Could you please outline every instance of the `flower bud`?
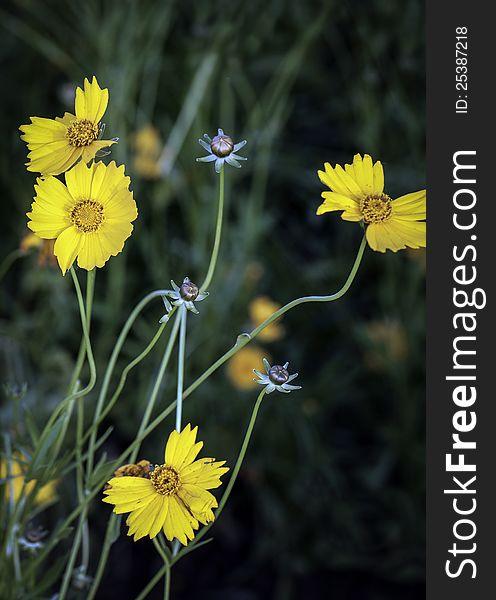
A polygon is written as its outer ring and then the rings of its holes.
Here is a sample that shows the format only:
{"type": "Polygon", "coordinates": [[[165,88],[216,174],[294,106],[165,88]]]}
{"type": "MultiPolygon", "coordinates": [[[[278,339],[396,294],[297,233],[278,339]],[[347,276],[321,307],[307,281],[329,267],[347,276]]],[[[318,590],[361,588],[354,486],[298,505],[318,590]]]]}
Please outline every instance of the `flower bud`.
{"type": "Polygon", "coordinates": [[[188,280],[185,280],[180,287],[179,292],[182,299],[188,302],[193,301],[198,297],[199,291],[198,287],[192,282],[188,280]]]}
{"type": "Polygon", "coordinates": [[[268,375],[271,382],[276,385],[281,385],[287,382],[289,377],[289,372],[283,366],[275,365],[270,368],[268,375]]]}
{"type": "Polygon", "coordinates": [[[222,135],[218,135],[213,138],[211,144],[211,150],[213,154],[220,158],[224,158],[232,153],[234,149],[234,143],[231,137],[227,135],[223,134],[222,135]]]}

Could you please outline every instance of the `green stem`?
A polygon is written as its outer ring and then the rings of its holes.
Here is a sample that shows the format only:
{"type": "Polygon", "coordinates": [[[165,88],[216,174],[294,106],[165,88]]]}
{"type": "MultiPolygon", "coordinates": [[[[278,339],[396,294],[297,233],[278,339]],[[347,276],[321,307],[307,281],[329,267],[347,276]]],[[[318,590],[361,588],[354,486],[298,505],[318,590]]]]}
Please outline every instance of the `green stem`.
{"type": "MultiPolygon", "coordinates": [[[[227,486],[215,514],[215,520],[201,530],[195,537],[188,547],[198,543],[210,529],[215,521],[217,521],[224,507],[228,500],[237,478],[243,462],[253,431],[257,417],[261,404],[266,392],[265,386],[257,397],[245,435],[236,463],[227,486]]],[[[173,560],[172,565],[182,557],[182,550],[173,560]]]]}
{"type": "Polygon", "coordinates": [[[180,320],[181,324],[179,341],[178,362],[177,387],[176,404],[176,429],[179,433],[181,431],[182,411],[184,376],[185,345],[186,339],[187,310],[184,304],[181,304],[180,311],[180,320]]]}
{"type": "MultiPolygon", "coordinates": [[[[366,242],[364,237],[351,271],[343,287],[335,294],[328,296],[310,296],[298,299],[290,303],[275,313],[249,334],[242,334],[233,348],[224,354],[218,361],[191,384],[183,393],[183,400],[189,396],[203,381],[240,349],[247,344],[275,319],[295,305],[305,302],[320,301],[331,302],[343,296],[350,287],[358,270],[364,251],[366,242]]],[[[43,560],[57,542],[59,537],[92,499],[99,493],[100,489],[108,479],[106,474],[93,486],[93,490],[85,499],[85,504],[75,508],[57,528],[53,535],[51,540],[38,555],[36,560],[26,570],[30,572],[33,566],[43,560]]],[[[135,448],[171,414],[175,407],[175,400],[167,406],[150,424],[143,432],[141,436],[137,437],[119,457],[109,467],[109,472],[116,469],[135,448]]]]}
{"type": "Polygon", "coordinates": [[[275,312],[258,326],[249,333],[241,334],[238,338],[235,345],[221,357],[199,377],[184,391],[183,398],[188,396],[215,371],[230,358],[242,348],[259,335],[259,333],[284,314],[296,306],[306,303],[317,302],[331,302],[337,300],[343,296],[351,286],[353,282],[361,262],[366,245],[366,239],[364,235],[355,260],[347,279],[341,289],[334,294],[325,296],[307,296],[296,299],[285,305],[275,312]]]}
{"type": "Polygon", "coordinates": [[[170,563],[168,558],[161,546],[157,538],[153,538],[153,543],[157,551],[160,555],[164,563],[165,571],[164,594],[164,600],[169,600],[170,594],[170,586],[171,572],[170,563]]]}
{"type": "MultiPolygon", "coordinates": [[[[98,418],[93,418],[93,424],[85,434],[84,439],[85,440],[95,431],[98,426],[112,409],[119,397],[125,385],[129,372],[149,354],[158,341],[166,327],[167,322],[162,323],[147,347],[134,359],[122,371],[118,386],[104,409],[100,411],[98,418]]],[[[96,450],[96,444],[93,449],[96,450]]],[[[91,472],[88,476],[91,477],[91,472]]]]}
{"type": "MultiPolygon", "coordinates": [[[[181,331],[183,321],[181,313],[178,313],[175,320],[168,343],[163,356],[155,382],[138,430],[137,438],[140,439],[148,424],[158,396],[162,383],[178,333],[179,327],[181,324],[181,331]]],[[[137,445],[131,455],[130,462],[135,463],[139,451],[140,445],[137,445]]]]}
{"type": "MultiPolygon", "coordinates": [[[[144,297],[135,307],[127,319],[123,327],[112,352],[103,380],[101,389],[98,398],[93,421],[99,423],[101,414],[112,376],[120,352],[129,332],[137,317],[149,302],[155,298],[163,296],[166,290],[155,290],[144,297]]],[[[95,447],[97,435],[97,426],[91,433],[89,445],[87,468],[87,477],[89,478],[93,468],[95,447]]]]}
{"type": "MultiPolygon", "coordinates": [[[[157,399],[178,333],[179,328],[181,321],[181,314],[177,313],[175,321],[157,374],[157,376],[138,430],[137,437],[139,439],[148,424],[157,399]]],[[[111,514],[107,524],[107,528],[101,553],[97,569],[87,600],[93,600],[98,590],[99,585],[102,578],[112,543],[112,534],[117,518],[115,514],[111,514]]],[[[135,463],[139,451],[140,445],[136,445],[128,462],[135,463]]],[[[166,327],[164,322],[161,327],[166,327]]]]}
{"type": "MultiPolygon", "coordinates": [[[[76,290],[83,327],[85,350],[90,366],[91,375],[90,379],[96,380],[96,372],[94,360],[89,340],[92,307],[94,294],[95,268],[87,273],[86,306],[82,304],[82,295],[78,279],[73,268],[70,268],[71,273],[76,290]]],[[[87,510],[83,510],[80,517],[76,534],[72,546],[59,595],[59,600],[64,600],[68,590],[78,552],[82,539],[84,548],[83,559],[84,573],[88,565],[89,555],[89,536],[86,519],[87,510]]],[[[85,498],[84,481],[84,472],[82,460],[82,453],[84,422],[84,405],[83,398],[79,397],[78,404],[76,431],[76,482],[78,499],[79,503],[83,503],[85,498]]]]}
{"type": "Polygon", "coordinates": [[[219,193],[216,229],[213,249],[206,277],[200,288],[200,292],[207,290],[210,285],[215,270],[220,246],[222,230],[225,193],[225,182],[224,167],[220,170],[219,183],[219,193]]]}

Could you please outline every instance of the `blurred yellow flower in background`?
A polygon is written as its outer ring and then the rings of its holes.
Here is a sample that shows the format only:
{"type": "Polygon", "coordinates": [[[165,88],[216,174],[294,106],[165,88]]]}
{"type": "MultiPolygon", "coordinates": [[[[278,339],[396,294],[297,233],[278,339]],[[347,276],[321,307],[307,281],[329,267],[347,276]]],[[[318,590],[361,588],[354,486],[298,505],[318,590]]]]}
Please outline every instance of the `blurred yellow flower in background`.
{"type": "Polygon", "coordinates": [[[38,250],[38,255],[37,262],[38,266],[43,267],[48,266],[52,267],[57,265],[57,261],[54,252],[54,240],[41,239],[40,237],[33,233],[29,232],[22,237],[19,248],[23,253],[27,254],[32,250],[38,250]]]}
{"type": "Polygon", "coordinates": [[[103,501],[114,505],[113,513],[130,513],[126,522],[129,528],[128,535],[134,535],[134,541],[146,536],[154,538],[162,529],[169,542],[176,538],[184,545],[194,538],[194,531],[198,529],[200,523],[206,524],[214,520],[213,509],[218,507],[217,499],[207,490],[218,488],[222,484],[220,477],[230,469],[223,467],[226,461],[217,461],[213,458],[204,458],[195,460],[203,446],[203,442],[196,442],[198,427],[192,428],[189,423],[180,433],[174,430],[169,437],[165,449],[164,464],[156,465],[147,477],[126,476],[114,477],[108,483],[108,488],[104,490],[105,497],[103,501]]]}
{"type": "Polygon", "coordinates": [[[66,186],[54,177],[38,178],[35,186],[36,196],[32,205],[32,211],[26,214],[30,219],[27,226],[41,238],[55,239],[54,252],[63,274],[70,268],[76,258],[78,266],[89,271],[96,267],[102,267],[110,257],[122,251],[126,239],[131,235],[133,228],[132,222],[137,218],[137,210],[133,195],[129,190],[130,178],[125,176],[123,165],[118,167],[113,160],[108,166],[99,162],[88,167],[82,161],[65,174],[66,186]]]}
{"type": "Polygon", "coordinates": [[[31,123],[18,127],[24,134],[20,136],[27,144],[29,150],[28,157],[27,170],[41,173],[43,175],[58,175],[68,170],[81,159],[86,163],[94,159],[97,152],[115,143],[117,140],[98,140],[102,130],[100,122],[107,108],[108,102],[108,90],[100,88],[97,80],[94,76],[91,83],[84,79],[84,91],[79,86],[76,91],[75,108],[75,115],[66,112],[62,118],[58,117],[54,119],[35,117],[31,117],[31,123]]]}
{"type": "Polygon", "coordinates": [[[156,179],[161,176],[161,172],[159,160],[162,150],[162,144],[160,136],[156,128],[151,125],[145,125],[134,133],[132,137],[132,145],[134,149],[133,161],[132,163],[134,171],[142,177],[146,179],[156,179]]]}
{"type": "MultiPolygon", "coordinates": [[[[248,308],[250,318],[254,327],[258,327],[262,323],[276,311],[281,308],[280,304],[275,302],[266,296],[259,296],[250,303],[248,308]]],[[[284,327],[279,324],[277,320],[269,325],[259,333],[258,338],[263,341],[270,342],[275,341],[283,337],[285,332],[284,327]]]]}
{"type": "Polygon", "coordinates": [[[317,216],[332,211],[342,211],[341,218],[348,221],[363,222],[366,226],[366,237],[369,245],[374,251],[385,252],[387,248],[394,252],[407,247],[415,248],[426,247],[426,191],[422,190],[404,195],[394,200],[384,193],[384,174],[381,162],[374,163],[369,155],[355,154],[352,165],[346,164],[344,169],[339,165],[333,167],[328,163],[324,164],[325,171],[318,171],[318,175],[322,183],[332,190],[321,193],[325,201],[317,208],[317,216]]]}
{"type": "MultiPolygon", "coordinates": [[[[28,459],[19,453],[14,453],[9,465],[6,459],[0,457],[0,486],[5,486],[5,494],[7,498],[11,499],[15,502],[20,498],[23,488],[25,480],[24,475],[27,471],[28,463],[28,459]]],[[[58,484],[58,480],[52,480],[38,489],[34,498],[34,504],[41,505],[50,502],[56,498],[56,488],[58,484]]],[[[36,480],[31,480],[24,486],[24,496],[29,495],[36,486],[36,480]]]]}
{"type": "Polygon", "coordinates": [[[406,332],[403,327],[399,322],[392,320],[385,320],[381,321],[372,321],[365,325],[365,334],[370,346],[365,353],[364,360],[369,369],[376,371],[381,371],[386,370],[391,363],[397,363],[402,361],[406,356],[408,352],[408,344],[406,332]]]}
{"type": "Polygon", "coordinates": [[[232,384],[238,389],[248,391],[259,387],[254,379],[253,369],[260,370],[263,366],[263,358],[270,358],[267,353],[257,346],[251,345],[240,350],[227,362],[227,375],[232,384]]]}

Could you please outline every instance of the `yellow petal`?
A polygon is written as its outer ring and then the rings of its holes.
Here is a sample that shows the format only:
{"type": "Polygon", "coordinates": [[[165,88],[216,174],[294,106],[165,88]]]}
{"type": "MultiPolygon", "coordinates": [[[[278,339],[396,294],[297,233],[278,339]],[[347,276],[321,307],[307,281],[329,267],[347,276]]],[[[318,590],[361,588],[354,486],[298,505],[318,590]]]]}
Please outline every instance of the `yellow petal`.
{"type": "Polygon", "coordinates": [[[363,160],[360,154],[356,154],[353,161],[353,165],[345,165],[345,171],[355,180],[364,196],[372,194],[374,186],[374,177],[372,161],[371,157],[368,155],[364,155],[363,160]]]}
{"type": "Polygon", "coordinates": [[[114,144],[117,143],[116,140],[96,140],[87,146],[83,148],[82,159],[85,163],[88,163],[95,158],[97,152],[114,144]]]}
{"type": "Polygon", "coordinates": [[[190,452],[195,444],[198,427],[191,429],[191,425],[187,424],[181,432],[173,431],[170,435],[166,446],[165,455],[165,463],[175,468],[179,471],[187,464],[186,461],[190,452]]]}
{"type": "Polygon", "coordinates": [[[379,195],[383,193],[384,187],[384,175],[382,163],[378,161],[374,164],[373,169],[374,180],[373,185],[373,193],[379,195]]]}
{"type": "Polygon", "coordinates": [[[77,255],[82,243],[83,235],[77,231],[74,227],[71,226],[66,229],[58,236],[54,246],[54,253],[57,258],[58,262],[63,274],[65,275],[66,271],[71,267],[77,255]]]}
{"type": "Polygon", "coordinates": [[[89,271],[97,267],[101,268],[109,258],[111,256],[104,252],[100,243],[98,232],[91,233],[83,234],[83,240],[79,249],[77,261],[79,267],[89,271]]]}
{"type": "Polygon", "coordinates": [[[29,124],[20,126],[19,129],[24,133],[20,137],[28,144],[28,148],[32,145],[47,144],[52,142],[65,140],[66,128],[64,124],[52,119],[36,117],[31,117],[32,124],[29,124]]]}
{"type": "Polygon", "coordinates": [[[426,190],[421,190],[416,192],[410,193],[400,197],[392,202],[393,215],[402,219],[410,221],[423,220],[426,218],[426,190]]]}
{"type": "Polygon", "coordinates": [[[340,210],[344,211],[341,217],[346,220],[355,221],[360,221],[362,218],[358,203],[355,199],[333,192],[323,192],[322,195],[324,201],[317,209],[317,215],[321,215],[328,212],[340,210]]]}
{"type": "Polygon", "coordinates": [[[65,173],[65,179],[67,187],[74,200],[87,199],[97,200],[91,194],[91,186],[93,178],[94,167],[87,167],[82,160],[81,162],[65,173]]]}
{"type": "Polygon", "coordinates": [[[106,110],[108,103],[108,89],[101,89],[94,75],[91,84],[85,77],[84,84],[84,92],[79,86],[76,90],[76,95],[75,110],[77,119],[87,119],[96,124],[100,122],[106,110]]]}
{"type": "Polygon", "coordinates": [[[183,468],[181,472],[181,480],[186,484],[192,484],[197,485],[205,489],[213,489],[218,487],[222,484],[220,477],[224,474],[229,471],[229,467],[223,467],[225,461],[216,461],[211,458],[202,458],[183,468]]]}
{"type": "Polygon", "coordinates": [[[426,222],[411,222],[392,219],[384,223],[373,223],[368,226],[366,232],[367,241],[372,249],[380,252],[384,252],[389,249],[395,252],[408,246],[414,248],[425,247],[426,243],[426,222]]]}

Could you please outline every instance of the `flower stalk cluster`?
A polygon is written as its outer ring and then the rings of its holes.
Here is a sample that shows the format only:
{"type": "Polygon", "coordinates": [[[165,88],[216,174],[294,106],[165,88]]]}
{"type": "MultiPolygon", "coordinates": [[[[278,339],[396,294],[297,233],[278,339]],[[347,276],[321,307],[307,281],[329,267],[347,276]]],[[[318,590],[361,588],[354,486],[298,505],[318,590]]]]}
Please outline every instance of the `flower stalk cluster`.
{"type": "MultiPolygon", "coordinates": [[[[343,219],[360,223],[366,230],[349,276],[340,290],[332,295],[305,295],[283,305],[262,296],[249,308],[253,330],[238,337],[236,343],[187,386],[188,313],[200,314],[196,305],[212,295],[205,307],[214,310],[219,298],[213,281],[219,257],[224,217],[225,164],[238,168],[246,158],[236,154],[247,144],[246,140],[237,143],[220,128],[213,138],[206,134],[198,141],[208,155],[196,159],[200,162],[213,162],[219,177],[217,216],[213,245],[206,273],[201,286],[185,276],[179,285],[171,279],[171,289],[154,290],[142,299],[128,317],[113,348],[92,415],[83,399],[98,382],[90,335],[96,268],[102,268],[110,258],[121,252],[132,231],[138,213],[124,165],[99,161],[118,139],[102,140],[105,126],[102,121],[109,101],[108,89],[101,89],[95,76],[76,90],[74,112],[54,119],[31,117],[31,123],[20,127],[28,149],[27,171],[38,173],[27,227],[42,240],[53,240],[55,253],[62,275],[69,271],[74,284],[83,332],[79,353],[66,395],[58,404],[38,438],[37,446],[29,457],[9,448],[8,460],[0,460],[0,479],[8,484],[9,521],[3,549],[13,562],[15,575],[30,581],[36,573],[35,563],[24,564],[19,547],[42,564],[77,520],[58,593],[59,600],[67,599],[71,586],[83,591],[89,600],[95,598],[120,522],[116,515],[126,515],[127,535],[137,541],[149,537],[163,561],[164,595],[169,596],[172,565],[198,546],[220,515],[230,495],[243,464],[263,398],[275,391],[288,394],[302,388],[292,384],[299,374],[289,372],[289,362],[274,364],[263,358],[265,373],[253,367],[249,360],[242,367],[243,375],[261,386],[236,460],[220,500],[216,495],[230,469],[225,461],[207,456],[199,459],[204,443],[197,440],[198,425],[182,424],[184,402],[202,383],[258,336],[272,342],[290,333],[278,323],[283,314],[304,303],[335,302],[349,290],[358,271],[366,246],[380,252],[425,246],[425,190],[391,199],[384,191],[384,176],[381,162],[374,163],[369,155],[358,155],[344,168],[326,163],[318,177],[331,190],[322,193],[324,199],[316,214],[339,210],[343,219]],[[98,452],[110,433],[99,435],[99,427],[119,400],[130,371],[137,366],[152,352],[164,331],[169,335],[134,441],[114,460],[98,459],[98,452]],[[63,464],[67,476],[74,470],[78,505],[53,531],[26,525],[34,510],[56,501],[59,478],[52,475],[63,464]],[[119,378],[115,374],[121,353],[134,324],[149,303],[161,298],[165,311],[149,344],[123,368],[119,378]],[[98,495],[112,508],[95,573],[90,573],[89,507],[98,495]],[[141,443],[175,411],[175,426],[166,439],[163,457],[151,456],[139,460],[141,443]],[[176,397],[153,418],[174,351],[177,350],[176,397]],[[73,417],[76,422],[74,447],[61,459],[65,437],[73,417]],[[85,298],[74,265],[88,272],[85,298]],[[80,382],[87,363],[90,376],[86,387],[80,382]],[[113,378],[119,383],[111,394],[113,378]]],[[[203,325],[201,316],[191,322],[203,325]]]]}

